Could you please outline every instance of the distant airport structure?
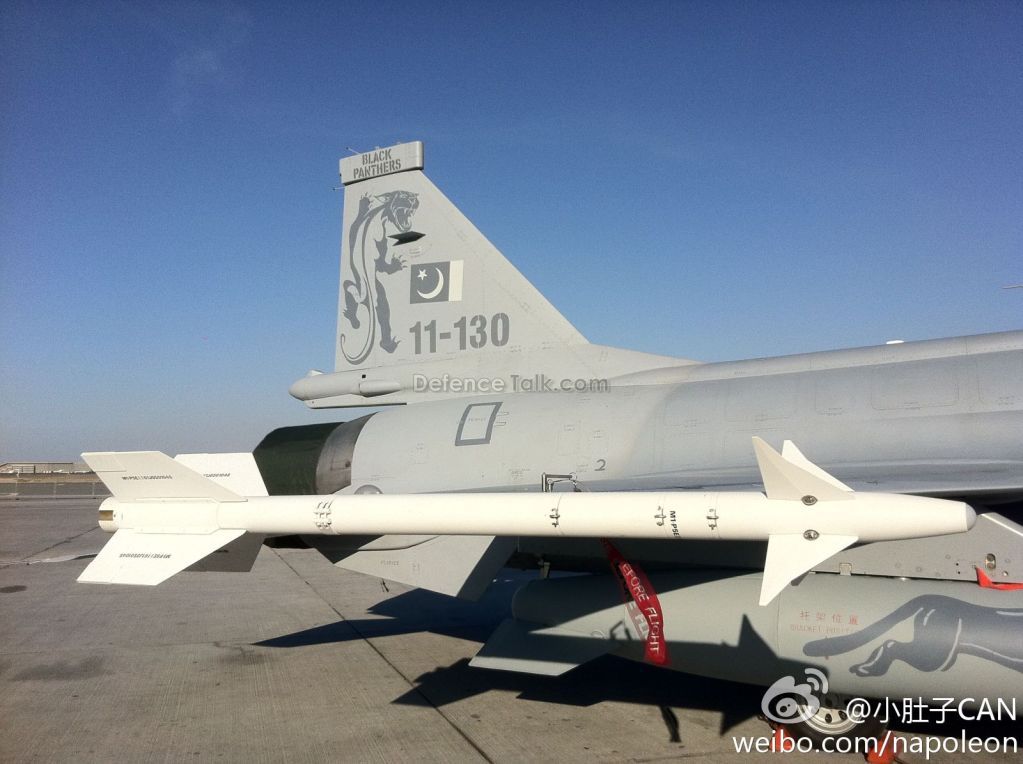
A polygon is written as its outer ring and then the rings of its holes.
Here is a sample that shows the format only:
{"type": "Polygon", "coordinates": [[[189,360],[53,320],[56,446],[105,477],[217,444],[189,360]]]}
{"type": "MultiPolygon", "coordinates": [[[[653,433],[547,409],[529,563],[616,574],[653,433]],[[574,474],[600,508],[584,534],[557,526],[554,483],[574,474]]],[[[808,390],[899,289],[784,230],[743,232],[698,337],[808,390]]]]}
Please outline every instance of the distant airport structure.
{"type": "Polygon", "coordinates": [[[68,498],[101,497],[108,495],[108,491],[84,462],[19,461],[0,463],[0,496],[19,498],[68,498]]]}
{"type": "Polygon", "coordinates": [[[38,474],[84,472],[90,471],[85,462],[77,461],[75,462],[12,462],[0,463],[0,474],[38,474]]]}

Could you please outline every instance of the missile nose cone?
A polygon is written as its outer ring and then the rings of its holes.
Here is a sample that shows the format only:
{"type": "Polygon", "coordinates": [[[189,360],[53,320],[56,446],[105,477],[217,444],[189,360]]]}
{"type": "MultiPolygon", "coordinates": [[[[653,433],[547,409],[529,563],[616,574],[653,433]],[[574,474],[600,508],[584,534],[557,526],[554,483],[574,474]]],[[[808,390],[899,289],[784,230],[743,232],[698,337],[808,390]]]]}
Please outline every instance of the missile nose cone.
{"type": "Polygon", "coordinates": [[[305,377],[294,382],[289,388],[289,394],[293,397],[299,400],[305,400],[309,397],[307,393],[308,384],[305,377]]]}
{"type": "Polygon", "coordinates": [[[975,524],[977,516],[976,512],[970,504],[964,504],[964,518],[966,525],[966,530],[972,529],[975,524]]]}
{"type": "Polygon", "coordinates": [[[321,388],[325,380],[322,378],[329,376],[318,370],[314,369],[308,372],[306,376],[294,382],[289,389],[289,394],[293,397],[299,400],[306,401],[316,398],[322,392],[321,388]]]}

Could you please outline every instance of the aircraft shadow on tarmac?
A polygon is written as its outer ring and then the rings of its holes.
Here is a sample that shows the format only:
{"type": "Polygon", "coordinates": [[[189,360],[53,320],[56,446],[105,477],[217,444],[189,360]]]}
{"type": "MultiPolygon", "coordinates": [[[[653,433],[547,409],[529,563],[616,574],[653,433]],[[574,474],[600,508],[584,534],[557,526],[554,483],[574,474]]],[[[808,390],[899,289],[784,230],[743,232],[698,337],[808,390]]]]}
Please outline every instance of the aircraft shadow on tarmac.
{"type": "MultiPolygon", "coordinates": [[[[672,708],[710,711],[720,713],[719,734],[723,735],[739,724],[760,714],[762,691],[759,687],[657,668],[648,664],[609,655],[595,659],[557,678],[470,667],[466,658],[415,677],[413,688],[393,701],[398,704],[439,707],[494,690],[513,692],[521,699],[571,706],[588,706],[608,701],[660,707],[670,742],[679,742],[679,721],[672,708]]],[[[372,618],[346,619],[255,643],[261,647],[290,648],[425,632],[483,643],[509,613],[510,598],[525,579],[514,573],[497,580],[478,603],[468,602],[423,590],[407,591],[370,607],[372,618]]],[[[732,660],[769,666],[774,676],[801,675],[806,664],[779,659],[745,620],[737,645],[675,642],[668,644],[671,655],[686,655],[694,665],[732,660]]],[[[891,728],[904,734],[958,736],[962,730],[968,736],[1012,738],[1023,742],[1023,731],[1005,723],[961,720],[952,715],[943,723],[900,723],[893,713],[891,728]]]]}
{"type": "Polygon", "coordinates": [[[258,642],[259,646],[287,648],[413,633],[429,632],[457,638],[484,642],[501,621],[509,616],[511,597],[523,581],[515,578],[502,578],[494,582],[478,602],[470,602],[420,589],[416,589],[392,596],[370,607],[368,611],[374,618],[348,619],[258,642]]]}
{"type": "MultiPolygon", "coordinates": [[[[395,699],[395,703],[438,707],[493,690],[515,691],[520,698],[573,706],[590,706],[607,700],[660,707],[671,741],[678,739],[678,721],[671,708],[698,709],[721,712],[721,734],[759,713],[760,690],[746,685],[664,670],[614,656],[603,656],[557,678],[469,667],[469,659],[462,659],[449,666],[442,666],[415,679],[415,688],[395,699]]],[[[344,620],[262,641],[257,646],[277,648],[293,648],[404,634],[428,632],[483,643],[508,613],[510,597],[523,581],[514,577],[496,581],[480,602],[472,603],[417,589],[391,598],[369,608],[375,618],[344,620]]],[[[780,662],[749,626],[745,623],[737,646],[671,642],[669,650],[707,656],[724,651],[748,661],[765,660],[801,673],[804,664],[780,662]]]]}

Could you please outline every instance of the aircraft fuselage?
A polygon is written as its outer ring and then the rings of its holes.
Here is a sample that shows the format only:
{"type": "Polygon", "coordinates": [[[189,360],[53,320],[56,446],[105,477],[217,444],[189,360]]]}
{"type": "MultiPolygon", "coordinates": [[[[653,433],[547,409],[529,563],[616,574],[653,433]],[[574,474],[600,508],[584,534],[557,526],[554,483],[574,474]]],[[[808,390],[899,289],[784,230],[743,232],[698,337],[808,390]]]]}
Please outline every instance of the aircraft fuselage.
{"type": "Polygon", "coordinates": [[[352,459],[351,486],[370,484],[387,493],[468,490],[537,490],[542,473],[573,473],[581,484],[596,490],[735,488],[759,483],[749,439],[755,434],[769,441],[795,440],[811,459],[855,489],[913,493],[968,495],[982,501],[1020,498],[1010,493],[1023,479],[1023,331],[767,359],[676,367],[612,381],[606,392],[562,393],[511,393],[429,402],[384,410],[370,417],[357,438],[352,459]]]}

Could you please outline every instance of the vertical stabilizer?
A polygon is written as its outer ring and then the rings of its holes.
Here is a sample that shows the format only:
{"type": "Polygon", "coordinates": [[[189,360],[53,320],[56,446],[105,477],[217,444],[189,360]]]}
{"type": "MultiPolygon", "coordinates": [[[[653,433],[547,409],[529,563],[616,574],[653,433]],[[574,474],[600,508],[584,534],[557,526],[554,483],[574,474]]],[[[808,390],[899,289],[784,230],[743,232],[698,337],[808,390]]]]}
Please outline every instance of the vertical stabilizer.
{"type": "Polygon", "coordinates": [[[545,343],[582,344],[586,339],[531,285],[423,173],[423,144],[416,141],[341,159],[340,169],[345,191],[336,359],[336,371],[428,361],[466,353],[513,347],[518,349],[540,347],[545,343]]]}
{"type": "Polygon", "coordinates": [[[517,379],[545,378],[571,385],[578,380],[600,386],[608,379],[648,369],[684,364],[688,361],[590,344],[445,196],[423,173],[423,143],[414,141],[344,158],[339,165],[345,195],[334,373],[312,372],[292,385],[290,393],[313,408],[409,403],[437,398],[516,390],[517,379]]]}

